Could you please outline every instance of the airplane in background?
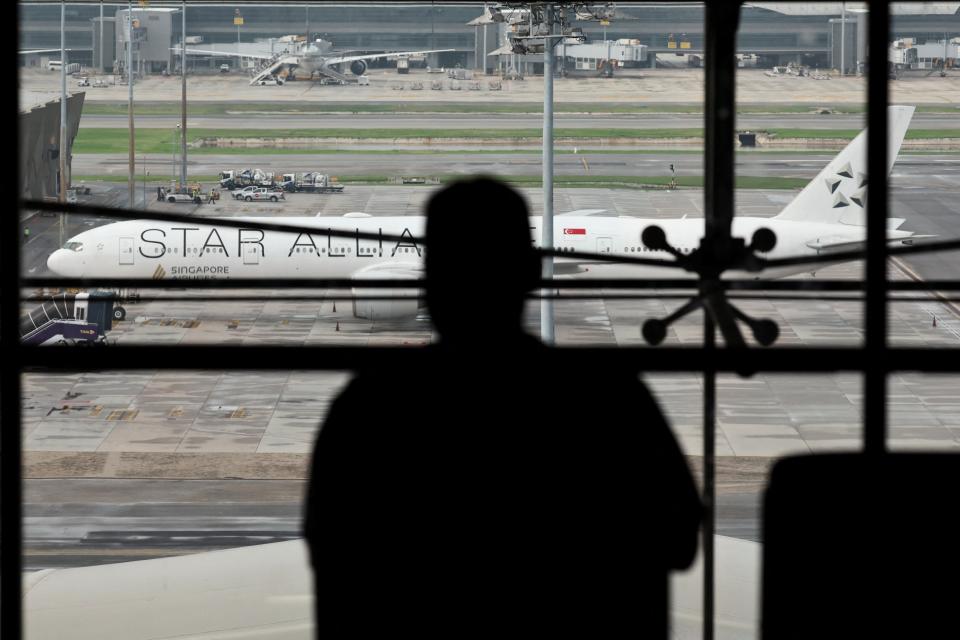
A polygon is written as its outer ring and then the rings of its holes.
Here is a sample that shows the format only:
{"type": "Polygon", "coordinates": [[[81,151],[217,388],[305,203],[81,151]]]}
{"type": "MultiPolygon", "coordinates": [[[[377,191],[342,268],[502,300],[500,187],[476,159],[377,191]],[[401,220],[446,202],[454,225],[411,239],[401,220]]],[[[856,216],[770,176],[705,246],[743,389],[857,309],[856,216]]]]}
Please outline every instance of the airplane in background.
{"type": "MultiPolygon", "coordinates": [[[[185,47],[186,55],[246,58],[260,60],[262,64],[249,83],[254,86],[261,80],[275,75],[285,67],[289,69],[291,76],[303,74],[312,79],[314,75],[332,78],[345,82],[352,80],[343,71],[340,65],[349,65],[349,71],[355,76],[362,76],[368,67],[367,61],[386,58],[394,58],[452,51],[455,49],[441,49],[354,55],[347,53],[331,53],[333,42],[319,38],[311,42],[306,42],[302,37],[286,36],[277,41],[285,47],[281,52],[258,50],[243,51],[211,48],[203,49],[185,47]]],[[[172,48],[178,57],[181,53],[180,45],[172,48]]]]}
{"type": "MultiPolygon", "coordinates": [[[[255,637],[276,640],[302,640],[315,637],[313,581],[306,544],[301,539],[185,555],[94,566],[42,570],[23,575],[23,612],[28,638],[70,638],[74,640],[108,640],[134,638],[212,640],[248,640],[255,637]]],[[[757,632],[761,544],[723,536],[714,536],[717,553],[716,591],[728,595],[718,600],[712,621],[723,637],[755,637],[757,632]]],[[[674,637],[699,637],[702,624],[702,553],[689,571],[672,575],[671,609],[674,637]]]]}
{"type": "MultiPolygon", "coordinates": [[[[94,278],[141,278],[170,279],[172,287],[178,279],[280,278],[376,280],[423,278],[423,246],[418,243],[426,224],[423,216],[382,217],[356,212],[334,217],[241,218],[250,228],[218,226],[215,218],[189,225],[145,220],[122,221],[101,226],[76,235],[48,258],[48,268],[60,276],[94,278]],[[287,224],[316,229],[307,233],[258,230],[257,222],[287,224]],[[381,239],[359,238],[361,233],[373,234],[381,239]],[[334,230],[357,236],[332,236],[334,230]],[[400,240],[385,240],[380,236],[393,236],[400,240]]],[[[768,228],[776,234],[776,246],[764,256],[769,259],[808,255],[822,255],[864,247],[866,239],[866,130],[862,131],[775,218],[734,217],[732,235],[748,238],[759,228],[768,228]]],[[[662,228],[670,245],[685,255],[697,249],[704,232],[703,218],[659,219],[603,216],[604,210],[580,210],[555,216],[553,246],[559,250],[672,260],[670,253],[645,246],[641,238],[644,228],[654,224],[662,228]]],[[[645,278],[694,277],[675,268],[606,262],[561,256],[554,259],[557,277],[595,276],[645,278]]],[[[419,301],[417,292],[396,292],[397,298],[387,301],[355,299],[353,312],[357,317],[378,320],[416,317],[419,301]]],[[[915,107],[889,107],[889,173],[895,161],[915,107]]],[[[759,273],[726,272],[727,277],[773,278],[823,269],[823,264],[768,269],[759,273]]],[[[486,235],[482,243],[464,237],[465,251],[474,259],[496,260],[495,237],[486,235]]],[[[922,236],[899,229],[904,219],[889,218],[888,241],[907,244],[922,236]]],[[[531,237],[541,239],[541,217],[530,217],[531,237]]]]}

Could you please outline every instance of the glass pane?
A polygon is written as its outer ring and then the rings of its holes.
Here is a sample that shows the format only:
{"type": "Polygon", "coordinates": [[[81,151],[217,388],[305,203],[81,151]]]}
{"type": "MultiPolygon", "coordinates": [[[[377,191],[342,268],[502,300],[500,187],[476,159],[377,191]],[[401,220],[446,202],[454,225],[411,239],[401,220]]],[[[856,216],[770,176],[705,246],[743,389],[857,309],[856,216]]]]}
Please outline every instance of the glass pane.
{"type": "MultiPolygon", "coordinates": [[[[734,233],[750,243],[757,228],[768,228],[776,234],[776,246],[758,255],[771,260],[801,256],[812,258],[861,247],[865,234],[864,200],[859,194],[866,170],[865,123],[865,79],[857,62],[863,60],[865,14],[857,11],[840,15],[841,6],[829,3],[810,3],[803,7],[743,7],[737,45],[736,194],[734,233]],[[773,24],[783,31],[774,34],[773,24]]],[[[860,345],[863,333],[861,303],[855,293],[822,296],[792,292],[769,292],[764,299],[736,305],[752,318],[773,320],[780,327],[776,345],[860,345]]],[[[827,262],[820,264],[797,265],[764,271],[759,277],[815,284],[821,280],[857,281],[863,277],[861,261],[827,262]]]]}
{"type": "Polygon", "coordinates": [[[888,392],[887,407],[889,414],[889,432],[886,445],[893,451],[927,450],[932,451],[957,451],[960,447],[960,403],[955,392],[959,380],[957,375],[905,372],[892,374],[888,379],[888,392]]]}

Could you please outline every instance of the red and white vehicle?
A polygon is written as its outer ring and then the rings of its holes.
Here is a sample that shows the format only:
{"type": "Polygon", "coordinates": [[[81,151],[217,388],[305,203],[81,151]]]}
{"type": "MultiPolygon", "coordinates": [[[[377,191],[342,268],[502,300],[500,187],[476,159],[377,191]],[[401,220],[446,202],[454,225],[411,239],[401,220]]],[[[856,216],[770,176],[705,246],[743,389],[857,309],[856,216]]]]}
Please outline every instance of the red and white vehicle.
{"type": "Polygon", "coordinates": [[[284,192],[281,190],[276,190],[264,188],[255,188],[243,194],[242,199],[247,202],[254,201],[268,201],[276,202],[281,199],[285,199],[284,192]]]}

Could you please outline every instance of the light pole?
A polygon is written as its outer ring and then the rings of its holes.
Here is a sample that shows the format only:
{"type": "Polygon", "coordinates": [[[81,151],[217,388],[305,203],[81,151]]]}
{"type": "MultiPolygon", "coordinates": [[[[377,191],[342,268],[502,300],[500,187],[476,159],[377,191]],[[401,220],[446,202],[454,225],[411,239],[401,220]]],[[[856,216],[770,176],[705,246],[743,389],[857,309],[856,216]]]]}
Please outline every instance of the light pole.
{"type": "Polygon", "coordinates": [[[187,180],[187,107],[186,62],[185,44],[186,34],[186,1],[184,0],[181,9],[182,14],[181,63],[181,166],[180,177],[181,183],[186,184],[187,180]]]}
{"type": "Polygon", "coordinates": [[[178,178],[177,173],[177,149],[179,138],[180,128],[180,123],[177,123],[174,132],[173,146],[172,157],[172,169],[173,181],[176,182],[178,178]]]}
{"type": "MultiPolygon", "coordinates": [[[[68,147],[66,130],[67,108],[66,74],[68,65],[65,46],[65,3],[61,1],[61,30],[60,37],[61,69],[60,123],[58,151],[59,186],[59,200],[62,204],[67,202],[67,190],[68,184],[67,173],[67,155],[68,147]]],[[[61,212],[58,222],[59,236],[59,246],[63,246],[65,231],[65,213],[61,212]]]]}
{"type": "Polygon", "coordinates": [[[846,17],[845,2],[841,2],[841,29],[840,52],[840,62],[839,75],[843,76],[845,72],[845,33],[846,17]]]}
{"type": "Polygon", "coordinates": [[[146,157],[144,154],[143,159],[143,209],[146,210],[147,206],[146,185],[149,172],[146,167],[146,157]]]}
{"type": "Polygon", "coordinates": [[[134,209],[135,191],[135,136],[133,102],[133,93],[134,79],[132,59],[133,39],[133,28],[132,1],[128,0],[127,21],[127,44],[126,68],[128,88],[128,130],[129,136],[128,159],[128,209],[134,209]]]}
{"type": "MultiPolygon", "coordinates": [[[[553,151],[553,94],[554,42],[553,35],[553,4],[547,3],[544,8],[544,21],[549,30],[544,42],[544,65],[543,69],[544,79],[542,149],[542,166],[543,212],[541,245],[544,250],[552,250],[554,243],[553,206],[554,202],[553,183],[553,151]]],[[[549,297],[549,291],[544,291],[544,296],[541,301],[541,339],[545,345],[552,346],[555,342],[554,309],[553,302],[549,297]]],[[[554,261],[552,257],[545,257],[542,266],[542,276],[544,280],[552,280],[554,276],[554,261]]]]}
{"type": "Polygon", "coordinates": [[[237,29],[237,52],[240,53],[240,26],[242,26],[244,22],[241,14],[239,8],[237,8],[234,15],[233,22],[237,29]]]}

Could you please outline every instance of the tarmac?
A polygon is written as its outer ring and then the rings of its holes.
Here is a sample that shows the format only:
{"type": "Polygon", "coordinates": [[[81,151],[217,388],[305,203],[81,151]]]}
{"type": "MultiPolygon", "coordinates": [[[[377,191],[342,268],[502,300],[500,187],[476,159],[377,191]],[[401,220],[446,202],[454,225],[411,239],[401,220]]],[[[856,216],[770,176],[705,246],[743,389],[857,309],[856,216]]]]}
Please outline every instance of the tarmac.
{"type": "MultiPolygon", "coordinates": [[[[347,372],[278,372],[222,372],[212,362],[206,371],[52,374],[24,375],[23,420],[25,570],[97,564],[296,538],[300,533],[300,508],[309,453],[326,410],[350,376],[347,372]]],[[[748,540],[759,540],[759,500],[769,467],[779,456],[816,451],[856,450],[861,447],[862,383],[857,374],[720,376],[717,387],[717,532],[748,540]]],[[[117,344],[424,344],[433,338],[428,318],[377,325],[352,317],[348,302],[333,303],[333,292],[316,291],[316,301],[211,302],[202,293],[170,292],[197,299],[168,303],[145,295],[109,335],[117,344]]],[[[503,82],[501,91],[492,91],[483,77],[480,91],[452,90],[410,91],[409,81],[431,79],[422,71],[407,78],[371,70],[371,87],[289,83],[281,87],[249,87],[242,75],[189,77],[190,102],[357,103],[542,102],[542,78],[503,82]]],[[[890,448],[954,450],[960,447],[960,402],[957,376],[903,373],[889,377],[890,448]]],[[[430,187],[349,186],[342,195],[292,194],[284,204],[256,203],[240,207],[229,201],[199,207],[152,202],[138,189],[136,206],[207,215],[337,215],[355,210],[377,215],[421,215],[430,187]]],[[[892,214],[908,219],[903,228],[955,238],[960,212],[954,157],[904,155],[893,173],[892,214]]],[[[558,344],[640,345],[643,319],[668,315],[681,301],[604,299],[557,303],[558,344]]],[[[772,298],[740,303],[746,312],[778,321],[782,345],[857,345],[863,341],[862,303],[835,301],[789,301],[772,298]]],[[[556,82],[556,101],[593,103],[702,104],[703,70],[642,70],[614,79],[564,79],[556,82]]],[[[477,173],[484,165],[504,174],[539,174],[539,157],[457,156],[283,156],[283,165],[310,171],[334,157],[340,174],[352,163],[367,170],[477,173]]],[[[615,214],[659,218],[703,215],[701,190],[557,189],[556,212],[602,207],[615,214]]],[[[863,103],[864,78],[770,78],[757,69],[738,72],[738,100],[743,103],[827,105],[863,103]]],[[[702,448],[702,379],[694,373],[645,376],[699,477],[702,448]]],[[[891,304],[890,341],[896,345],[956,346],[960,339],[960,321],[954,309],[934,299],[891,304]]],[[[758,156],[738,152],[739,174],[812,177],[832,153],[758,156]]],[[[956,106],[960,77],[912,78],[891,82],[891,102],[956,106]]],[[[43,276],[46,257],[60,243],[56,220],[27,214],[32,233],[24,248],[24,273],[43,276]]],[[[586,156],[594,173],[662,175],[670,156],[586,156]]],[[[956,253],[909,260],[891,269],[891,279],[960,277],[956,253]]],[[[795,195],[790,191],[737,190],[737,212],[742,215],[772,216],[795,195]]],[[[58,92],[58,74],[21,70],[21,105],[58,92]]],[[[225,165],[273,166],[280,158],[191,156],[191,174],[214,173],[225,165]]],[[[178,101],[180,78],[149,78],[135,86],[137,101],[178,101]]],[[[75,172],[126,173],[125,158],[77,156],[75,172]]],[[[700,344],[701,318],[694,314],[671,327],[666,344],[700,344]]],[[[95,201],[125,206],[125,184],[92,183],[95,201]]],[[[860,279],[863,265],[851,262],[799,277],[860,279]]],[[[127,87],[85,88],[87,101],[125,102],[127,87]]],[[[793,121],[857,128],[858,115],[824,120],[804,114],[793,121]]],[[[685,155],[675,162],[681,176],[702,174],[700,156],[685,155]]],[[[109,220],[72,217],[66,224],[66,236],[109,220]]],[[[559,174],[579,172],[580,156],[557,154],[559,174]]],[[[170,174],[169,159],[147,157],[152,176],[170,174]]],[[[543,211],[540,189],[523,189],[534,214],[543,211]]],[[[404,127],[415,120],[394,117],[355,120],[404,127]]],[[[525,319],[532,333],[540,324],[535,303],[525,319]]],[[[697,117],[679,116],[674,126],[694,126],[697,117]]],[[[509,126],[529,126],[529,118],[516,117],[509,126]]],[[[930,127],[949,126],[949,120],[936,117],[930,127]]]]}
{"type": "MultiPolygon", "coordinates": [[[[32,374],[25,376],[24,443],[26,469],[30,478],[76,474],[66,453],[85,461],[92,476],[162,477],[166,469],[176,477],[190,477],[190,459],[196,466],[195,477],[291,477],[290,465],[247,466],[251,456],[308,453],[325,410],[346,379],[346,374],[298,372],[270,373],[217,372],[212,362],[211,371],[94,373],[62,375],[32,374]],[[164,465],[147,465],[139,472],[124,462],[126,453],[164,455],[164,465]],[[189,456],[173,465],[169,455],[189,456]]],[[[329,291],[315,291],[316,301],[270,300],[281,292],[267,291],[263,302],[213,302],[208,292],[176,292],[197,301],[151,300],[160,293],[144,292],[141,303],[127,304],[127,320],[116,325],[109,338],[118,344],[424,344],[433,338],[427,317],[404,322],[374,323],[352,317],[349,302],[336,303],[329,291]]],[[[774,457],[792,453],[859,447],[860,384],[857,375],[812,376],[760,375],[750,378],[720,377],[717,455],[774,457]]],[[[891,448],[957,448],[960,444],[960,399],[954,399],[955,378],[906,373],[891,377],[891,448]]],[[[601,300],[557,302],[558,345],[642,345],[639,328],[644,318],[664,316],[679,303],[675,300],[601,300]]],[[[773,318],[780,326],[779,345],[857,345],[864,339],[861,303],[832,301],[790,301],[771,298],[741,303],[746,312],[773,318]]],[[[702,215],[702,194],[699,190],[661,191],[557,189],[556,211],[602,207],[616,214],[655,218],[702,215]]],[[[960,337],[960,323],[955,310],[933,300],[891,304],[891,343],[897,345],[956,345],[960,337]]],[[[701,452],[700,377],[694,374],[647,376],[688,453],[697,456],[701,452]]],[[[429,188],[367,187],[324,199],[324,215],[357,210],[376,215],[419,215],[429,188]]],[[[746,215],[773,215],[790,196],[778,191],[739,191],[738,208],[746,215]]],[[[55,245],[56,225],[51,223],[31,237],[26,268],[40,275],[46,248],[55,245]]],[[[672,327],[666,344],[698,344],[701,340],[700,318],[694,314],[672,327]]],[[[816,278],[859,279],[862,265],[849,263],[817,271],[816,278]]],[[[535,214],[541,209],[539,189],[524,190],[535,214]]],[[[532,304],[526,320],[533,333],[539,325],[537,304],[532,304]]],[[[891,269],[892,279],[908,279],[906,270],[891,269]]],[[[200,207],[202,215],[223,215],[200,207]]]]}

